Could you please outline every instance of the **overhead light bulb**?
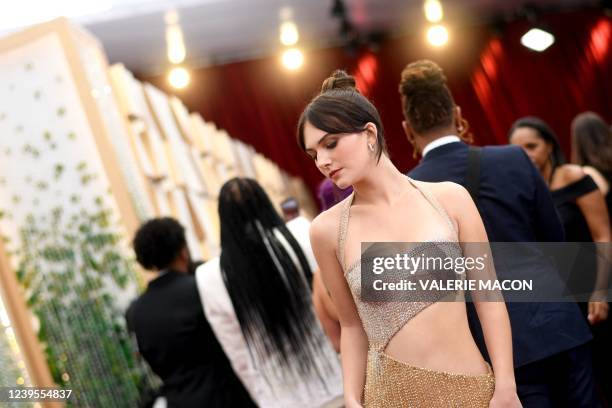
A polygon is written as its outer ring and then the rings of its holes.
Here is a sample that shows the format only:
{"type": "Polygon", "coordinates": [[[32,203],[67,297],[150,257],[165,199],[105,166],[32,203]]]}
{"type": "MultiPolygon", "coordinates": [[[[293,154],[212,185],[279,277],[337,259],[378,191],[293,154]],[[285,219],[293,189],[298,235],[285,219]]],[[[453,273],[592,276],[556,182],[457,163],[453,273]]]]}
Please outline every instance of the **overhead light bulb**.
{"type": "Polygon", "coordinates": [[[445,45],[448,41],[449,37],[448,30],[442,25],[434,25],[428,29],[427,34],[427,39],[430,44],[436,47],[441,47],[445,45]]]}
{"type": "Polygon", "coordinates": [[[175,67],[170,70],[168,77],[168,81],[173,88],[178,89],[184,89],[190,82],[190,74],[185,68],[181,67],[175,67]]]}
{"type": "Polygon", "coordinates": [[[424,9],[425,15],[427,20],[432,23],[436,23],[441,21],[443,17],[443,9],[441,4],[439,0],[426,0],[424,4],[424,9]]]}
{"type": "Polygon", "coordinates": [[[532,28],[526,33],[521,37],[521,44],[526,47],[535,51],[540,52],[544,51],[552,45],[555,41],[555,37],[550,33],[541,29],[537,28],[532,28]]]}
{"type": "Polygon", "coordinates": [[[303,65],[304,57],[302,53],[298,48],[292,48],[285,51],[282,56],[282,60],[283,64],[287,69],[292,70],[297,70],[303,65]]]}
{"type": "Polygon", "coordinates": [[[280,29],[280,40],[283,45],[287,46],[291,46],[296,44],[299,39],[299,35],[297,27],[295,23],[290,21],[286,21],[281,24],[280,29]]]}
{"type": "Polygon", "coordinates": [[[166,33],[167,55],[169,61],[173,64],[179,64],[183,62],[186,56],[186,51],[184,42],[183,35],[181,28],[178,24],[174,24],[166,26],[166,33]]]}
{"type": "Polygon", "coordinates": [[[166,11],[164,15],[164,20],[167,25],[171,25],[178,24],[179,20],[179,16],[177,11],[175,9],[171,9],[171,10],[166,11]]]}

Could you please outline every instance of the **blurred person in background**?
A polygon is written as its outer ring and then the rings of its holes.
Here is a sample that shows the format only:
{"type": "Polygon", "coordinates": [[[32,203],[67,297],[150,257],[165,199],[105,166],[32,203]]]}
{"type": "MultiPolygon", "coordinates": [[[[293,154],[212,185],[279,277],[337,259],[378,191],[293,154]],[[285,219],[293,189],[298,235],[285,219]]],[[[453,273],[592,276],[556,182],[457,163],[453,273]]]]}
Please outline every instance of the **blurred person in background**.
{"type": "Polygon", "coordinates": [[[300,209],[298,201],[294,197],[290,197],[286,199],[280,204],[284,220],[288,222],[297,217],[300,216],[300,209]]]}
{"type": "Polygon", "coordinates": [[[317,267],[304,253],[311,252],[310,245],[305,246],[292,234],[293,222],[284,223],[262,188],[254,179],[234,178],[224,184],[219,195],[219,213],[221,229],[221,255],[200,267],[196,272],[196,278],[202,297],[205,313],[216,335],[227,354],[235,371],[259,406],[284,408],[295,407],[339,407],[342,402],[342,387],[339,361],[317,320],[313,308],[311,290],[312,270],[317,267]]]}
{"type": "MultiPolygon", "coordinates": [[[[514,123],[509,132],[509,142],[523,148],[542,176],[551,191],[552,198],[565,230],[566,242],[589,242],[610,243],[610,220],[603,195],[591,176],[585,173],[579,165],[567,164],[556,135],[544,121],[535,117],[523,117],[514,123]]],[[[570,282],[570,286],[583,292],[593,290],[593,285],[597,278],[593,275],[597,272],[597,257],[585,253],[580,257],[581,269],[580,282],[570,282]],[[591,285],[590,289],[584,285],[591,285]]],[[[594,297],[588,302],[588,310],[584,311],[591,326],[607,319],[608,305],[604,295],[602,299],[594,297]]]]}
{"type": "Polygon", "coordinates": [[[593,112],[583,112],[575,117],[571,125],[572,139],[572,163],[581,166],[584,173],[591,176],[604,196],[609,214],[612,208],[612,194],[610,193],[612,180],[612,131],[601,117],[593,112]]]}
{"type": "Polygon", "coordinates": [[[246,390],[235,375],[229,362],[205,318],[194,276],[189,275],[190,255],[187,247],[184,228],[173,218],[165,217],[152,219],[143,224],[135,234],[133,245],[137,260],[142,267],[155,273],[156,277],[148,283],[147,290],[131,304],[126,313],[128,329],[135,334],[139,351],[155,373],[161,378],[163,384],[160,394],[167,402],[157,406],[173,408],[228,407],[255,407],[246,390]]]}
{"type": "MultiPolygon", "coordinates": [[[[604,196],[609,215],[612,210],[612,195],[611,191],[612,175],[612,131],[601,117],[593,112],[583,112],[575,117],[571,125],[572,141],[572,163],[581,166],[584,173],[591,176],[604,196]]],[[[610,317],[605,321],[592,327],[594,338],[593,345],[595,360],[595,367],[599,388],[608,405],[612,407],[612,323],[610,317]]],[[[608,311],[611,305],[608,301],[608,311]]],[[[608,300],[611,295],[608,291],[608,300]]]]}
{"type": "MultiPolygon", "coordinates": [[[[589,297],[589,301],[579,303],[585,317],[588,321],[594,336],[592,344],[596,387],[603,399],[604,387],[609,388],[610,380],[608,376],[610,369],[608,361],[610,342],[601,343],[608,335],[605,330],[610,324],[604,322],[608,319],[609,305],[607,298],[607,293],[610,259],[605,250],[610,241],[610,225],[609,216],[604,196],[591,174],[602,183],[603,178],[595,168],[584,170],[581,166],[574,164],[567,164],[557,137],[551,128],[541,119],[534,117],[525,117],[517,120],[512,126],[509,132],[509,141],[523,148],[546,182],[551,192],[555,206],[564,226],[567,241],[581,243],[597,242],[603,244],[595,248],[580,246],[568,285],[573,293],[589,297]]],[[[580,136],[573,135],[576,156],[588,161],[584,146],[590,143],[584,135],[584,123],[574,121],[573,129],[580,128],[580,136]]]]}

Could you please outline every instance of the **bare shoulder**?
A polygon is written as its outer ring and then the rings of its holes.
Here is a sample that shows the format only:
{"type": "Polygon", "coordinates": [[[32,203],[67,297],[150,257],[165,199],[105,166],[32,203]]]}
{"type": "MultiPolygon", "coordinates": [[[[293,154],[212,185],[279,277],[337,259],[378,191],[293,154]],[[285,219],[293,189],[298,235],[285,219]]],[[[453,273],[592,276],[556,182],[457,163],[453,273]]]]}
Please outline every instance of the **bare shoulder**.
{"type": "Polygon", "coordinates": [[[310,235],[311,239],[323,240],[327,242],[335,242],[343,206],[345,201],[349,198],[346,199],[316,216],[312,221],[310,228],[310,235]]]}
{"type": "Polygon", "coordinates": [[[577,165],[573,164],[565,164],[560,166],[557,170],[559,172],[559,176],[562,182],[566,185],[574,182],[579,180],[585,176],[585,173],[581,167],[577,165]]]}
{"type": "Polygon", "coordinates": [[[462,202],[463,200],[470,199],[470,194],[462,185],[452,182],[446,181],[444,182],[417,182],[421,186],[427,189],[443,204],[456,202],[462,202]]]}

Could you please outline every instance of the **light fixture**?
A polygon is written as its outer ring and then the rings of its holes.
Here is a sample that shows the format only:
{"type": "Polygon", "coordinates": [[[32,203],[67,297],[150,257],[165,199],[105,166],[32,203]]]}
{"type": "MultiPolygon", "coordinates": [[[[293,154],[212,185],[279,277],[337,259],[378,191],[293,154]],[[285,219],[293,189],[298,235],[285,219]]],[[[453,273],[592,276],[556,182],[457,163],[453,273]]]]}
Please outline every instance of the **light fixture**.
{"type": "Polygon", "coordinates": [[[186,56],[186,51],[183,39],[182,31],[179,25],[170,25],[166,27],[167,56],[169,61],[174,64],[179,64],[183,62],[186,56]]]}
{"type": "Polygon", "coordinates": [[[179,16],[176,10],[170,10],[165,13],[164,18],[166,25],[166,36],[167,56],[169,61],[173,64],[181,64],[185,59],[186,55],[186,51],[182,29],[179,24],[179,16]]]}
{"type": "Polygon", "coordinates": [[[283,53],[282,58],[283,65],[290,70],[297,70],[303,65],[304,57],[302,53],[299,49],[295,48],[290,48],[283,53]]]}
{"type": "Polygon", "coordinates": [[[441,4],[439,0],[425,0],[424,5],[424,10],[425,16],[428,21],[432,23],[437,23],[441,21],[443,17],[443,9],[441,4]]]}
{"type": "Polygon", "coordinates": [[[521,44],[526,47],[530,49],[538,52],[542,52],[548,48],[553,44],[555,40],[554,36],[550,33],[539,28],[532,28],[526,33],[521,37],[521,44]]]}
{"type": "Polygon", "coordinates": [[[434,25],[429,28],[427,32],[427,39],[432,46],[437,47],[441,47],[447,44],[449,37],[448,30],[442,25],[434,25]]]}
{"type": "Polygon", "coordinates": [[[173,88],[178,89],[182,89],[186,87],[190,82],[190,74],[185,68],[181,67],[173,67],[168,74],[168,81],[173,88]]]}
{"type": "Polygon", "coordinates": [[[299,35],[297,27],[295,23],[291,21],[286,21],[281,24],[280,29],[280,40],[283,45],[288,46],[292,46],[296,44],[299,39],[299,35]]]}

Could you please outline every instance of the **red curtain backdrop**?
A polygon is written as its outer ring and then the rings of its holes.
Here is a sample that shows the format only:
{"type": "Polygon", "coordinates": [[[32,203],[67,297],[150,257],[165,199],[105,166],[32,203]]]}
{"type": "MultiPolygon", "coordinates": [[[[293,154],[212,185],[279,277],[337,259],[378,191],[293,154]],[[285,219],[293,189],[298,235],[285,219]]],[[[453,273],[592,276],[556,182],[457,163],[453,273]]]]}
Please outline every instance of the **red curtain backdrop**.
{"type": "Polygon", "coordinates": [[[318,93],[321,83],[335,69],[342,68],[356,76],[359,88],[370,98],[380,111],[393,161],[404,172],[415,165],[410,147],[403,134],[401,125],[402,117],[398,88],[401,71],[407,63],[422,58],[432,59],[443,67],[456,102],[469,122],[477,145],[507,143],[507,132],[513,121],[524,115],[536,115],[548,122],[558,134],[565,150],[569,155],[571,121],[576,114],[586,110],[598,112],[609,122],[612,118],[612,56],[611,43],[612,19],[600,12],[586,11],[545,16],[542,20],[556,36],[556,43],[543,53],[532,52],[520,44],[520,36],[530,27],[527,22],[519,21],[509,24],[501,34],[494,34],[484,26],[453,30],[447,48],[435,50],[428,47],[423,36],[411,36],[391,39],[384,42],[377,53],[367,52],[352,58],[340,48],[317,50],[305,53],[305,64],[299,72],[289,72],[283,68],[278,57],[230,64],[196,70],[192,74],[192,83],[186,91],[177,92],[170,89],[164,77],[142,78],[181,98],[190,110],[200,112],[205,119],[228,131],[230,135],[250,144],[291,174],[302,177],[313,190],[322,178],[314,164],[296,145],[295,128],[301,112],[310,99],[318,93]]]}

